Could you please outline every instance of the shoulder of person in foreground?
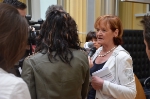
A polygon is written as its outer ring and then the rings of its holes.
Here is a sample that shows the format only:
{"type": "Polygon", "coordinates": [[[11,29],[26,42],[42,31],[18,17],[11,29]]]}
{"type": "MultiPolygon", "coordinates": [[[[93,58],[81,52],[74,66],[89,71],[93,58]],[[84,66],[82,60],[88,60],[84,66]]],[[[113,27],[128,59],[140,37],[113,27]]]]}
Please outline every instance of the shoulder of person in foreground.
{"type": "MultiPolygon", "coordinates": [[[[9,99],[31,99],[29,91],[27,85],[23,80],[22,78],[17,77],[12,74],[6,73],[5,77],[4,75],[5,79],[3,81],[4,84],[5,82],[6,86],[3,86],[0,88],[5,87],[5,91],[6,89],[9,96],[9,99]]],[[[6,96],[7,98],[7,95],[6,96]]]]}
{"type": "Polygon", "coordinates": [[[31,97],[29,91],[29,90],[26,83],[20,78],[19,77],[20,81],[18,81],[18,82],[14,88],[13,91],[12,96],[11,94],[12,99],[31,99],[31,97]]]}

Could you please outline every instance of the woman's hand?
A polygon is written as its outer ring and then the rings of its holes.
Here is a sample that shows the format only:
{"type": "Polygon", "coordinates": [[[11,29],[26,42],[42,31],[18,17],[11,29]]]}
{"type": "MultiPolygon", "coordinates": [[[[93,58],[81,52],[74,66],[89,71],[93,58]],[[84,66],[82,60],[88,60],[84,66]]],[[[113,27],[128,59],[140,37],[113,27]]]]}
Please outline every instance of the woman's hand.
{"type": "Polygon", "coordinates": [[[103,87],[104,80],[103,80],[100,78],[96,76],[92,76],[92,80],[91,83],[92,87],[96,90],[100,90],[99,89],[101,90],[103,87]]]}

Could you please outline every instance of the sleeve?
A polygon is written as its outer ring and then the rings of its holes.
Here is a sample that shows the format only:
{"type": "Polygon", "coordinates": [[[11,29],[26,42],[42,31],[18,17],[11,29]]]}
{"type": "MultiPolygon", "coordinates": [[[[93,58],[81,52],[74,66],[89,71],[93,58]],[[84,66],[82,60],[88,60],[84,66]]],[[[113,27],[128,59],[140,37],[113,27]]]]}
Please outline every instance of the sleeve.
{"type": "Polygon", "coordinates": [[[16,84],[16,86],[14,86],[14,88],[10,97],[12,98],[10,99],[31,99],[29,91],[27,86],[25,82],[21,81],[23,82],[16,84]]]}
{"type": "Polygon", "coordinates": [[[35,81],[34,74],[32,66],[30,59],[25,59],[23,65],[22,72],[21,76],[26,83],[27,83],[31,96],[32,99],[36,99],[36,90],[35,81]]]}
{"type": "Polygon", "coordinates": [[[126,54],[124,56],[124,53],[120,54],[122,53],[119,53],[120,55],[116,57],[116,66],[117,64],[116,68],[117,66],[116,70],[117,70],[116,76],[117,80],[118,78],[119,84],[120,85],[116,84],[106,81],[104,81],[103,88],[102,90],[103,94],[110,95],[114,97],[116,99],[135,99],[136,93],[136,88],[134,75],[133,71],[132,62],[132,57],[131,59],[130,55],[126,54]]]}
{"type": "Polygon", "coordinates": [[[81,93],[82,99],[85,99],[87,95],[89,84],[89,77],[90,75],[89,70],[89,66],[87,57],[86,56],[86,61],[83,62],[83,66],[85,67],[85,76],[84,83],[82,85],[82,89],[81,93]]]}

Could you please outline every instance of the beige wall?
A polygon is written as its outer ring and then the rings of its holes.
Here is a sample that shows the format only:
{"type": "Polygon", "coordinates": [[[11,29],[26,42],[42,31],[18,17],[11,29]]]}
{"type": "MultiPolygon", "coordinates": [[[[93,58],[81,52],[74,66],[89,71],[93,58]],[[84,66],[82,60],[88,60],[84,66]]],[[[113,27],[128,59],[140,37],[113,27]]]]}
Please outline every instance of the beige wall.
{"type": "Polygon", "coordinates": [[[121,2],[120,0],[119,5],[120,9],[119,13],[119,17],[121,18],[123,25],[124,29],[138,29],[138,30],[142,29],[142,26],[140,24],[140,19],[141,21],[142,17],[135,17],[135,14],[144,13],[146,12],[146,4],[135,3],[127,2],[121,2]]]}
{"type": "MultiPolygon", "coordinates": [[[[79,37],[81,41],[82,43],[83,41],[82,45],[82,47],[85,41],[86,33],[87,22],[86,21],[87,16],[86,9],[87,0],[62,0],[57,0],[59,5],[62,1],[63,1],[64,7],[67,12],[70,13],[70,14],[75,20],[77,24],[79,32],[79,37]]],[[[144,13],[146,12],[146,4],[135,3],[127,2],[121,2],[120,0],[119,5],[119,16],[122,22],[124,29],[142,29],[142,26],[140,24],[140,20],[143,18],[141,17],[135,17],[135,14],[144,13]]],[[[103,6],[104,6],[103,3],[105,1],[101,0],[95,0],[95,21],[98,16],[102,15],[103,11],[104,11],[103,6]]],[[[22,2],[26,3],[26,0],[19,0],[22,2]]],[[[0,0],[1,3],[4,0],[0,0]]]]}
{"type": "Polygon", "coordinates": [[[26,0],[18,0],[24,3],[26,3],[26,0]]]}
{"type": "MultiPolygon", "coordinates": [[[[122,22],[124,29],[138,29],[138,30],[142,29],[142,27],[140,23],[140,20],[142,20],[142,17],[135,17],[135,14],[146,13],[146,6],[148,5],[144,4],[137,3],[127,2],[123,2],[119,1],[119,15],[118,15],[120,18],[122,22]]],[[[104,5],[105,7],[104,2],[104,0],[95,0],[95,20],[98,16],[103,15],[104,9],[104,5]]]]}
{"type": "MultiPolygon", "coordinates": [[[[135,3],[127,2],[121,2],[120,0],[119,5],[119,17],[121,18],[123,25],[124,29],[142,29],[142,27],[140,25],[140,20],[143,18],[141,17],[135,17],[135,14],[144,13],[146,12],[146,4],[135,3]]],[[[70,12],[70,15],[74,18],[77,23],[80,37],[82,42],[86,41],[85,40],[85,37],[84,37],[86,33],[85,34],[86,30],[86,17],[87,19],[86,12],[86,0],[63,0],[64,4],[64,7],[69,14],[70,12]]],[[[104,4],[103,6],[102,4],[103,0],[95,0],[95,20],[98,16],[102,15],[103,9],[104,4]]],[[[22,2],[26,3],[26,0],[19,0],[22,2]]],[[[59,5],[61,0],[57,0],[59,5]]],[[[4,0],[0,0],[1,3],[4,0]]]]}
{"type": "MultiPolygon", "coordinates": [[[[135,14],[144,13],[146,12],[146,4],[135,3],[127,2],[121,2],[120,0],[119,5],[119,15],[118,15],[120,18],[122,22],[124,29],[140,29],[138,30],[142,29],[142,26],[140,24],[140,19],[141,21],[142,17],[135,17],[135,14]]],[[[70,14],[75,20],[78,26],[80,40],[83,42],[82,44],[82,46],[85,41],[86,33],[85,34],[87,25],[86,20],[87,16],[86,11],[86,2],[87,4],[86,0],[62,0],[64,1],[64,5],[63,5],[67,12],[70,13],[70,14]]],[[[95,0],[95,21],[98,16],[103,15],[103,13],[104,9],[103,9],[105,5],[103,5],[104,0],[95,0]]],[[[60,0],[58,0],[58,5],[60,2],[60,0]]]]}
{"type": "MultiPolygon", "coordinates": [[[[119,16],[121,19],[125,30],[126,29],[142,29],[142,27],[140,25],[140,20],[143,18],[141,17],[135,17],[135,14],[144,13],[146,12],[146,4],[135,3],[127,2],[121,2],[120,0],[119,5],[119,16]]],[[[85,36],[86,28],[86,17],[87,19],[86,12],[86,0],[63,0],[64,4],[64,7],[69,14],[70,12],[70,15],[74,18],[77,23],[80,37],[82,42],[86,41],[85,40],[85,37],[82,36],[85,36]]],[[[103,0],[95,0],[95,19],[102,14],[103,9],[102,4],[103,0]]],[[[26,0],[19,0],[22,2],[26,3],[26,0]]],[[[59,4],[61,0],[57,0],[58,2],[59,4]]],[[[0,0],[1,3],[4,0],[0,0]]]]}
{"type": "MultiPolygon", "coordinates": [[[[86,23],[87,25],[86,20],[86,0],[63,0],[64,4],[64,8],[66,11],[67,12],[73,17],[77,24],[78,29],[79,33],[79,37],[81,42],[82,47],[85,41],[86,31],[86,23]]],[[[60,2],[60,0],[58,0],[58,5],[60,2]]]]}
{"type": "Polygon", "coordinates": [[[103,10],[102,7],[103,9],[102,5],[103,7],[102,2],[104,1],[99,0],[95,0],[95,20],[100,16],[102,12],[101,11],[103,10]]]}

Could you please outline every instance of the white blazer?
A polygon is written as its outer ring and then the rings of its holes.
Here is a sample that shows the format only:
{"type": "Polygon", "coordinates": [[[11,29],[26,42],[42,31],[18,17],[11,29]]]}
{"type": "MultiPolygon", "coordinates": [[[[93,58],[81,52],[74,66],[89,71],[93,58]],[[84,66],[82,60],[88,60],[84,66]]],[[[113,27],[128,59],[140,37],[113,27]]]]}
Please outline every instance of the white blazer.
{"type": "MultiPolygon", "coordinates": [[[[133,70],[133,64],[132,59],[129,53],[120,45],[113,51],[113,53],[112,54],[103,67],[108,67],[115,78],[116,82],[114,83],[107,81],[104,80],[103,87],[103,89],[101,90],[96,90],[96,98],[94,99],[134,99],[136,95],[136,88],[134,75],[133,70]]],[[[102,49],[102,47],[100,47],[98,51],[97,51],[93,57],[93,59],[94,61],[99,54],[99,53],[102,49]]]]}
{"type": "Polygon", "coordinates": [[[1,68],[0,69],[0,99],[31,99],[29,91],[27,85],[23,80],[24,79],[15,76],[15,75],[8,73],[1,68]]]}

